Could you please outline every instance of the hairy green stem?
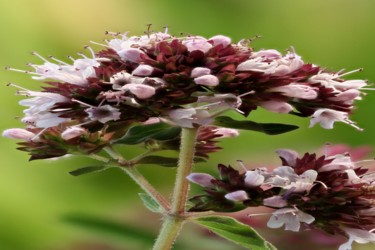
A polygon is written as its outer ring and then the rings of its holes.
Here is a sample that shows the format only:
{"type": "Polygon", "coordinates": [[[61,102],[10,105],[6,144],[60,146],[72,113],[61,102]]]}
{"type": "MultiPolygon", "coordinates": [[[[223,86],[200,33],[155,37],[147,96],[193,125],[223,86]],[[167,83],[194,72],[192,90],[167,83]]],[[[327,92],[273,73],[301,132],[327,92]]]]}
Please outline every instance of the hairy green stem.
{"type": "Polygon", "coordinates": [[[170,209],[170,205],[168,201],[146,180],[142,174],[138,172],[136,168],[130,164],[129,166],[126,166],[126,161],[121,154],[120,154],[112,148],[110,147],[103,148],[110,156],[118,161],[118,165],[116,166],[120,166],[122,170],[132,178],[136,183],[162,207],[164,211],[169,211],[170,209]]]}
{"type": "Polygon", "coordinates": [[[171,209],[169,215],[165,217],[161,230],[154,246],[152,250],[167,250],[171,249],[182,227],[185,220],[185,211],[189,188],[189,183],[186,178],[191,172],[194,160],[195,152],[196,140],[198,132],[198,128],[182,128],[179,161],[176,176],[176,180],[173,193],[171,209]]]}
{"type": "Polygon", "coordinates": [[[162,207],[164,211],[168,211],[170,210],[170,206],[168,201],[146,180],[142,174],[138,172],[136,168],[133,166],[129,166],[131,167],[122,167],[123,171],[129,175],[136,183],[162,207]]]}

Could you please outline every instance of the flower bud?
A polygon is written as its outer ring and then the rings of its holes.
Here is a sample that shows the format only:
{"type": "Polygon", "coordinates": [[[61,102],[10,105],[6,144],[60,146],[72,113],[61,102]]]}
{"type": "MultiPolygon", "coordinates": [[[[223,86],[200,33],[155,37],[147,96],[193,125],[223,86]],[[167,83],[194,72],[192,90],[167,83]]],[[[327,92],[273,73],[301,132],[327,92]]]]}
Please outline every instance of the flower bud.
{"type": "Polygon", "coordinates": [[[221,35],[217,35],[215,36],[210,38],[209,41],[212,41],[214,46],[221,45],[224,47],[227,47],[230,43],[231,45],[231,39],[229,37],[221,35]]]}
{"type": "Polygon", "coordinates": [[[142,84],[130,83],[123,86],[122,90],[127,90],[129,91],[140,99],[147,99],[151,97],[155,94],[156,91],[154,87],[148,85],[142,84]]]}
{"type": "Polygon", "coordinates": [[[18,128],[11,128],[13,129],[8,129],[4,131],[3,130],[2,136],[5,137],[13,139],[29,140],[36,136],[35,135],[35,134],[27,130],[18,128]]]}
{"type": "Polygon", "coordinates": [[[226,193],[225,198],[232,201],[240,201],[238,202],[248,200],[249,198],[246,192],[242,190],[238,190],[240,191],[235,191],[227,194],[226,193]]]}
{"type": "Polygon", "coordinates": [[[186,177],[189,181],[199,185],[203,187],[208,187],[212,186],[212,185],[211,181],[216,179],[214,177],[208,174],[202,173],[192,173],[186,177]]]}
{"type": "Polygon", "coordinates": [[[191,75],[192,78],[196,78],[201,76],[208,75],[212,72],[211,71],[209,68],[201,67],[197,67],[192,70],[191,75]]]}
{"type": "Polygon", "coordinates": [[[277,101],[265,101],[267,102],[262,102],[258,105],[270,111],[278,113],[288,113],[293,110],[293,106],[285,102],[277,101]]]}
{"type": "Polygon", "coordinates": [[[86,130],[84,128],[78,127],[69,127],[71,128],[67,128],[61,135],[61,138],[65,140],[69,140],[73,138],[78,137],[86,133],[86,130]]]}
{"type": "Polygon", "coordinates": [[[146,65],[140,64],[142,65],[140,65],[136,68],[133,70],[132,74],[136,76],[147,76],[151,75],[154,69],[152,66],[146,65]]]}
{"type": "Polygon", "coordinates": [[[129,61],[138,63],[139,62],[141,61],[141,55],[145,55],[145,53],[139,49],[133,48],[128,48],[130,49],[126,49],[119,51],[120,58],[121,57],[129,61]]]}
{"type": "Polygon", "coordinates": [[[265,177],[262,175],[257,171],[247,171],[245,175],[245,179],[244,181],[246,186],[249,187],[255,187],[259,186],[264,183],[265,177]]]}
{"type": "Polygon", "coordinates": [[[194,79],[194,82],[199,85],[205,85],[203,86],[213,87],[218,85],[219,84],[219,80],[216,76],[212,75],[203,75],[205,76],[201,76],[194,79]]]}
{"type": "Polygon", "coordinates": [[[220,127],[214,130],[216,135],[220,135],[221,138],[236,137],[239,135],[239,131],[235,129],[228,128],[224,128],[220,127]]]}
{"type": "Polygon", "coordinates": [[[203,51],[201,52],[206,53],[212,48],[212,44],[210,44],[205,38],[201,37],[189,37],[188,39],[183,41],[183,43],[187,48],[189,52],[195,51],[198,50],[203,51]]]}

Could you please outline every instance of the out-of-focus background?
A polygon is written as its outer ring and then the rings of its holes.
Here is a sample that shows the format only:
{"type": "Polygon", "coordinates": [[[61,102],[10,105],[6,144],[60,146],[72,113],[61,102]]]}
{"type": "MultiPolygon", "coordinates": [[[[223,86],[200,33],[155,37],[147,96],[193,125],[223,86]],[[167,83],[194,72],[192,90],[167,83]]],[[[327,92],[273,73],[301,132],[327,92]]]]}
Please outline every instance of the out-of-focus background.
{"type": "MultiPolygon", "coordinates": [[[[375,0],[316,0],[312,1],[280,0],[259,1],[251,0],[145,0],[141,1],[119,0],[94,1],[86,0],[65,0],[61,1],[45,0],[2,0],[0,4],[0,68],[9,65],[16,68],[27,69],[26,62],[42,63],[39,59],[29,54],[32,50],[46,56],[53,55],[65,61],[67,55],[73,55],[91,41],[101,42],[105,38],[104,31],[128,31],[134,35],[140,35],[146,28],[146,24],[152,23],[153,30],[162,30],[166,24],[171,32],[177,35],[181,32],[209,37],[220,33],[232,37],[234,41],[259,35],[263,37],[252,44],[256,49],[269,48],[284,50],[293,46],[305,61],[321,65],[332,70],[366,68],[363,72],[349,77],[368,79],[375,82],[375,0]]],[[[67,172],[78,167],[96,163],[83,158],[67,158],[56,161],[48,160],[29,162],[27,154],[16,150],[16,141],[1,138],[0,184],[0,250],[140,250],[149,249],[160,224],[160,218],[144,209],[137,195],[139,189],[127,176],[116,170],[79,177],[72,177],[67,172]]],[[[365,131],[361,132],[343,124],[337,124],[334,130],[325,130],[319,127],[308,128],[309,120],[305,119],[259,111],[252,113],[252,119],[262,122],[288,122],[301,126],[299,130],[279,136],[268,136],[251,132],[243,132],[241,138],[229,139],[221,144],[226,150],[211,156],[210,163],[197,165],[196,170],[215,173],[217,163],[234,164],[237,159],[242,159],[247,165],[258,166],[278,163],[274,151],[280,147],[297,149],[301,153],[310,150],[317,150],[326,143],[343,143],[353,146],[366,145],[375,146],[375,120],[373,114],[375,95],[368,91],[369,95],[359,102],[353,118],[365,131]]],[[[16,116],[22,116],[22,108],[16,103],[22,98],[15,95],[16,89],[5,86],[7,82],[13,82],[32,90],[39,90],[39,82],[31,80],[29,75],[0,70],[0,115],[1,119],[0,130],[23,126],[16,116]]],[[[214,250],[242,249],[225,241],[216,239],[193,226],[188,226],[175,249],[214,250]]],[[[297,242],[302,242],[304,250],[317,248],[305,242],[324,241],[329,245],[326,249],[335,249],[335,244],[321,236],[311,239],[300,238],[298,234],[281,234],[282,230],[264,231],[264,236],[272,241],[282,249],[303,249],[297,242]],[[278,241],[278,234],[284,238],[278,241]]],[[[173,183],[174,170],[148,166],[140,168],[142,172],[167,195],[173,183]]],[[[358,246],[354,249],[371,249],[371,246],[358,246]]]]}

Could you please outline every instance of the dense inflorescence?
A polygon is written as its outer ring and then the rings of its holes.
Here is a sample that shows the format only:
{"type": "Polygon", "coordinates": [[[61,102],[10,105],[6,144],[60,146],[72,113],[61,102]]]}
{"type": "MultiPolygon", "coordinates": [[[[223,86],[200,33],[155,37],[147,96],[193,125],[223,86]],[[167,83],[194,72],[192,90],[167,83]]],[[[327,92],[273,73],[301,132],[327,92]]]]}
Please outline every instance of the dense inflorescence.
{"type": "Polygon", "coordinates": [[[190,201],[195,205],[189,210],[194,211],[205,211],[210,210],[222,212],[238,211],[248,207],[264,206],[275,209],[268,223],[269,228],[277,228],[285,226],[285,230],[299,231],[301,222],[308,228],[319,228],[331,234],[340,234],[348,237],[349,241],[341,246],[340,250],[349,249],[352,242],[356,241],[360,243],[375,242],[375,235],[372,231],[375,227],[375,175],[366,168],[361,167],[361,162],[353,162],[348,154],[342,154],[331,156],[319,156],[307,153],[300,157],[295,151],[289,150],[277,150],[283,165],[271,170],[264,168],[260,168],[241,173],[229,166],[219,165],[219,179],[205,173],[193,173],[188,177],[191,181],[204,187],[205,194],[194,197],[190,201]]]}
{"type": "MultiPolygon", "coordinates": [[[[353,101],[361,98],[361,90],[367,83],[362,80],[345,80],[341,77],[349,73],[330,72],[312,64],[306,64],[292,49],[284,55],[276,50],[266,50],[254,51],[245,39],[235,44],[226,36],[218,35],[207,39],[200,36],[174,37],[166,32],[148,33],[142,36],[129,36],[125,34],[109,34],[115,36],[102,45],[106,48],[96,53],[90,47],[86,47],[91,53],[90,57],[80,54],[82,58],[76,59],[70,57],[72,64],[67,63],[52,57],[47,59],[34,52],[44,63],[40,65],[30,64],[33,70],[25,72],[31,75],[34,80],[46,81],[42,91],[31,91],[20,87],[18,93],[30,98],[20,101],[20,105],[28,107],[22,120],[27,126],[26,131],[36,134],[32,137],[13,137],[26,140],[20,149],[31,152],[34,158],[48,158],[71,151],[71,145],[86,152],[93,152],[126,134],[129,127],[157,118],[162,122],[181,127],[208,126],[212,125],[215,117],[229,110],[234,110],[246,116],[259,107],[275,112],[312,117],[311,126],[319,122],[322,127],[330,129],[337,120],[359,128],[348,118],[353,108],[353,101]],[[51,146],[53,153],[41,156],[33,153],[39,151],[41,144],[51,146]],[[56,141],[68,141],[66,145],[58,146],[56,141]]],[[[12,132],[4,135],[12,137],[12,132]]],[[[212,151],[219,149],[213,146],[212,151]]],[[[16,71],[22,70],[7,68],[16,71]]]]}

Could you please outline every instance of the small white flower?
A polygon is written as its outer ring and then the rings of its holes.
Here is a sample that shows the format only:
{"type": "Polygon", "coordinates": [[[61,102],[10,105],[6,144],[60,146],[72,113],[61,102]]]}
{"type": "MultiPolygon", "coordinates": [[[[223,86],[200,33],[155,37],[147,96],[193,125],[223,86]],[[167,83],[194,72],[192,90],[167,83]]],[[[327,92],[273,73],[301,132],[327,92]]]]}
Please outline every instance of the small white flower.
{"type": "Polygon", "coordinates": [[[194,128],[194,124],[205,125],[209,124],[212,120],[212,118],[208,111],[200,109],[188,108],[184,109],[177,109],[171,110],[168,114],[168,116],[169,120],[178,125],[182,127],[190,128],[194,128]]]}
{"type": "Polygon", "coordinates": [[[213,186],[213,185],[211,181],[216,179],[214,177],[208,174],[204,173],[192,173],[186,177],[189,181],[199,185],[203,187],[209,187],[213,186]]]}
{"type": "Polygon", "coordinates": [[[301,174],[302,175],[297,175],[294,171],[294,169],[288,166],[280,166],[273,170],[273,175],[267,179],[264,183],[275,187],[282,187],[283,189],[290,190],[295,193],[305,192],[310,190],[317,177],[318,173],[314,170],[308,170],[301,174]]]}
{"type": "Polygon", "coordinates": [[[36,135],[33,133],[27,130],[19,128],[11,128],[13,129],[8,129],[4,131],[3,130],[2,136],[5,137],[13,139],[29,140],[35,137],[36,135]]]}
{"type": "Polygon", "coordinates": [[[89,58],[85,57],[83,59],[79,59],[73,60],[73,65],[72,65],[59,61],[62,65],[53,63],[47,60],[36,53],[32,53],[45,61],[43,65],[30,64],[35,70],[34,76],[32,78],[36,80],[54,79],[59,81],[77,85],[85,85],[88,83],[87,78],[93,77],[97,76],[96,75],[94,67],[98,67],[100,64],[92,51],[93,58],[89,58]]]}
{"type": "Polygon", "coordinates": [[[244,201],[249,199],[249,198],[246,192],[242,190],[237,190],[239,191],[236,191],[229,193],[225,195],[225,198],[229,200],[239,202],[244,201]]]}
{"type": "MultiPolygon", "coordinates": [[[[331,171],[334,170],[342,170],[342,171],[355,168],[355,165],[350,156],[346,155],[335,155],[330,163],[327,164],[323,166],[319,169],[319,172],[331,171]]],[[[327,159],[332,159],[331,157],[327,159]]]]}
{"type": "Polygon", "coordinates": [[[268,91],[273,92],[280,92],[286,96],[296,98],[304,99],[309,100],[316,99],[318,94],[314,88],[306,85],[294,83],[293,83],[286,85],[269,89],[268,91]]]}
{"type": "Polygon", "coordinates": [[[89,117],[89,119],[94,120],[96,120],[102,123],[105,123],[109,121],[115,121],[119,119],[120,119],[121,111],[120,113],[119,109],[115,108],[110,105],[102,105],[104,106],[96,107],[92,107],[85,109],[85,112],[88,113],[89,117]]]}
{"type": "Polygon", "coordinates": [[[278,66],[275,68],[274,75],[279,76],[285,75],[293,72],[301,68],[304,64],[304,63],[299,55],[298,55],[293,52],[288,52],[288,54],[281,58],[282,59],[277,60],[278,66]]]}
{"type": "Polygon", "coordinates": [[[291,231],[298,232],[300,229],[300,223],[302,222],[307,224],[311,224],[315,219],[314,217],[295,208],[283,208],[275,211],[270,218],[267,224],[268,227],[273,228],[279,228],[285,225],[285,230],[289,230],[291,231]]]}
{"type": "Polygon", "coordinates": [[[332,109],[322,108],[324,109],[319,109],[315,111],[310,122],[310,127],[313,127],[316,123],[320,123],[321,127],[325,128],[326,129],[332,129],[335,122],[343,122],[357,129],[358,130],[362,130],[362,129],[355,125],[354,121],[349,120],[348,115],[346,112],[334,110],[332,109]]]}
{"type": "Polygon", "coordinates": [[[43,92],[29,91],[25,91],[24,95],[29,96],[33,96],[33,98],[25,99],[20,101],[19,104],[23,106],[29,106],[29,108],[23,111],[26,115],[23,120],[37,127],[41,128],[45,128],[55,126],[69,119],[59,117],[58,112],[54,113],[51,113],[53,107],[56,103],[65,102],[69,101],[69,99],[59,94],[53,93],[43,92]]]}
{"type": "Polygon", "coordinates": [[[246,61],[241,63],[237,66],[236,71],[246,71],[261,72],[266,74],[270,74],[274,73],[276,68],[278,65],[276,61],[272,61],[270,62],[264,61],[264,59],[260,57],[258,57],[256,58],[250,59],[246,61]]]}
{"type": "Polygon", "coordinates": [[[250,57],[251,58],[261,57],[262,58],[274,60],[275,59],[280,59],[282,58],[282,54],[278,51],[273,49],[268,49],[270,50],[262,50],[252,53],[250,57]]]}
{"type": "Polygon", "coordinates": [[[347,234],[349,236],[349,240],[345,243],[341,245],[340,244],[339,250],[351,250],[352,248],[352,244],[354,241],[361,244],[365,244],[371,242],[371,243],[375,243],[375,233],[370,232],[365,230],[353,228],[343,228],[343,229],[347,234]]]}

